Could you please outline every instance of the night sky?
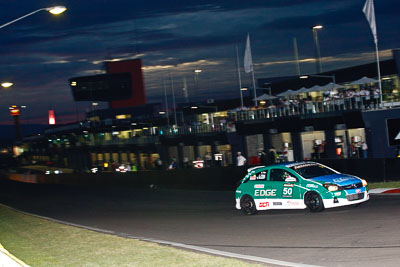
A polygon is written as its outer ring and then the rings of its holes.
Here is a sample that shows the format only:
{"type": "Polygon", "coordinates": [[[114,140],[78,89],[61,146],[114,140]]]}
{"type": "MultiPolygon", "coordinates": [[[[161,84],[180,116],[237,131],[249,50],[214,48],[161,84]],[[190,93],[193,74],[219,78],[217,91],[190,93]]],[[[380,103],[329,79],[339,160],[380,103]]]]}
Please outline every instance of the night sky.
{"type": "MultiPolygon", "coordinates": [[[[11,80],[15,85],[7,90],[0,90],[0,125],[13,123],[7,108],[13,104],[27,106],[21,117],[23,123],[47,123],[47,109],[54,108],[58,124],[83,119],[83,113],[91,107],[89,102],[74,103],[68,82],[68,78],[104,73],[104,61],[142,58],[147,99],[149,103],[164,102],[163,80],[166,79],[170,94],[170,76],[172,76],[177,103],[183,102],[183,80],[186,79],[190,100],[201,100],[239,97],[239,90],[235,46],[238,46],[243,87],[252,87],[251,75],[243,72],[243,58],[247,33],[250,33],[252,54],[256,78],[296,75],[296,68],[294,63],[293,38],[297,38],[301,73],[315,73],[315,53],[311,26],[320,24],[325,27],[318,32],[322,61],[322,70],[326,71],[375,61],[375,49],[369,25],[362,11],[365,0],[329,0],[207,1],[194,0],[178,1],[148,1],[96,0],[47,1],[9,0],[0,2],[0,25],[40,8],[64,4],[69,9],[58,17],[43,11],[37,13],[0,30],[0,81],[11,80]],[[195,87],[193,69],[202,69],[195,87]]],[[[391,58],[391,49],[400,47],[400,21],[398,13],[400,2],[396,0],[375,0],[375,9],[381,60],[391,58]]],[[[107,107],[103,102],[98,108],[107,107]]]]}

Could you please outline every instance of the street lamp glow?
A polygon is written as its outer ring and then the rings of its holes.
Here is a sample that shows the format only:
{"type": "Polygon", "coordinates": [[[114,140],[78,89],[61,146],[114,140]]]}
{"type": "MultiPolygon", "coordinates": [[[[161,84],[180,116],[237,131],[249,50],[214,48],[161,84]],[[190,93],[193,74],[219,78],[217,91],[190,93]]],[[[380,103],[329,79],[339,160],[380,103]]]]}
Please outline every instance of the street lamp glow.
{"type": "Polygon", "coordinates": [[[307,75],[303,75],[298,78],[302,79],[306,79],[310,77],[307,75]]]}
{"type": "Polygon", "coordinates": [[[66,9],[66,7],[62,6],[53,6],[55,7],[41,8],[36,10],[32,12],[20,17],[2,25],[0,25],[0,28],[3,28],[11,24],[23,19],[41,11],[47,11],[54,15],[57,15],[63,13],[66,9]]]}
{"type": "Polygon", "coordinates": [[[324,27],[321,25],[316,25],[315,27],[314,25],[312,29],[314,30],[321,29],[324,27]]]}
{"type": "Polygon", "coordinates": [[[4,82],[0,84],[2,85],[1,86],[5,88],[8,88],[14,85],[13,84],[12,82],[4,82]]]}
{"type": "Polygon", "coordinates": [[[203,71],[201,69],[197,69],[193,71],[196,73],[201,73],[203,71]]]}
{"type": "Polygon", "coordinates": [[[246,87],[244,87],[239,90],[243,91],[247,91],[249,89],[246,87]]]}
{"type": "Polygon", "coordinates": [[[54,15],[57,15],[63,13],[65,11],[66,11],[67,8],[64,6],[56,6],[52,7],[46,8],[47,11],[54,15]]]}

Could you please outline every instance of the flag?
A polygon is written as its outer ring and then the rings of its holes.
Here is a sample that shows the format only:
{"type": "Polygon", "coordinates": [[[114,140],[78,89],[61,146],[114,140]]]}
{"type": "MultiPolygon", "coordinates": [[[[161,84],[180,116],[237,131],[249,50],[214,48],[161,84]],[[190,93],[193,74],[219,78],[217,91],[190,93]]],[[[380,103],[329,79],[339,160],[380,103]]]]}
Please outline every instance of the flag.
{"type": "Polygon", "coordinates": [[[247,36],[247,40],[246,45],[244,59],[244,69],[246,73],[249,73],[253,71],[253,67],[251,51],[250,42],[249,33],[247,36]]]}
{"type": "Polygon", "coordinates": [[[375,44],[377,44],[377,34],[375,16],[374,5],[373,0],[366,0],[365,4],[363,8],[363,11],[370,25],[371,30],[373,35],[375,44]]]}

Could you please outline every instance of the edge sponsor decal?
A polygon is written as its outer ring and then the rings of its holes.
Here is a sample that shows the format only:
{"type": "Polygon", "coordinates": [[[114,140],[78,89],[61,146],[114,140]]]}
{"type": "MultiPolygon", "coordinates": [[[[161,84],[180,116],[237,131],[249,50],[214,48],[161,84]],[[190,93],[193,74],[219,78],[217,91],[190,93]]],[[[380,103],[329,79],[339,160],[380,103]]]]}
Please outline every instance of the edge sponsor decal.
{"type": "Polygon", "coordinates": [[[318,188],[318,185],[314,184],[307,184],[306,187],[309,188],[318,188]]]}
{"type": "Polygon", "coordinates": [[[269,202],[260,202],[259,205],[260,208],[265,207],[269,207],[269,202]]]}
{"type": "Polygon", "coordinates": [[[253,188],[258,188],[261,189],[259,188],[263,189],[264,188],[264,184],[257,184],[253,186],[255,187],[253,188]]]}
{"type": "Polygon", "coordinates": [[[276,196],[276,189],[268,189],[264,190],[255,190],[254,195],[255,196],[276,196]]]}
{"type": "Polygon", "coordinates": [[[276,206],[282,206],[282,202],[273,202],[273,205],[276,206]]]}

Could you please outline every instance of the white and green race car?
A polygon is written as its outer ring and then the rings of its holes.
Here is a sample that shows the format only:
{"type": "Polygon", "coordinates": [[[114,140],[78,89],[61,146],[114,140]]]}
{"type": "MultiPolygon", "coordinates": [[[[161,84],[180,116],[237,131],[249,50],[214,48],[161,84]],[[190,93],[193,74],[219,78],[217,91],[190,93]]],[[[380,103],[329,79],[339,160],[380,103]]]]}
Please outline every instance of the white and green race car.
{"type": "Polygon", "coordinates": [[[249,169],[247,174],[241,181],[235,193],[236,204],[236,208],[242,210],[246,214],[251,215],[256,213],[260,210],[277,209],[302,209],[307,208],[312,212],[318,212],[328,208],[357,204],[367,201],[369,198],[367,182],[363,179],[353,176],[340,173],[324,165],[314,162],[299,162],[256,167],[249,169]]]}

